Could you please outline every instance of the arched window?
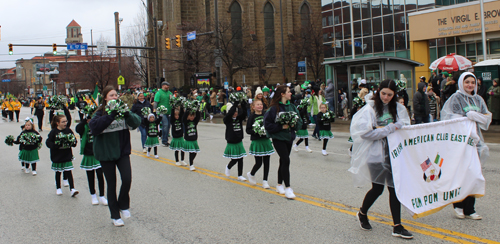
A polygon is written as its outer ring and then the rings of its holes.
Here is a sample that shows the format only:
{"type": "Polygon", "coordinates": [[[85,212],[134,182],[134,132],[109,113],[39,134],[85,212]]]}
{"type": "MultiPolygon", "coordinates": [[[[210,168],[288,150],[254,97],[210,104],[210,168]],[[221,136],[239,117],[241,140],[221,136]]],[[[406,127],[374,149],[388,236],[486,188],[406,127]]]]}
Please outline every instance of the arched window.
{"type": "Polygon", "coordinates": [[[304,3],[301,7],[300,11],[301,21],[301,25],[302,29],[306,29],[310,28],[310,9],[308,5],[309,4],[304,3]]]}
{"type": "Polygon", "coordinates": [[[239,3],[235,1],[233,3],[230,8],[231,16],[231,22],[233,38],[232,43],[234,47],[234,51],[238,53],[242,46],[242,9],[239,3]]]}
{"type": "Polygon", "coordinates": [[[264,21],[265,39],[266,61],[266,63],[274,63],[275,61],[275,32],[274,13],[274,9],[272,5],[268,2],[264,7],[264,21]]]}

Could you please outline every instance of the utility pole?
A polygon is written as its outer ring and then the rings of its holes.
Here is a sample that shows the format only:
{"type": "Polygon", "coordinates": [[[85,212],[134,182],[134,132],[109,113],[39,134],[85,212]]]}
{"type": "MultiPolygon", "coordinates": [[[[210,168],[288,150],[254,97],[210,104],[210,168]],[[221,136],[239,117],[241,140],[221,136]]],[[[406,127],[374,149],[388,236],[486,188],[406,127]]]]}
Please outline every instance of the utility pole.
{"type": "Polygon", "coordinates": [[[282,58],[282,67],[283,79],[283,83],[284,85],[286,81],[285,64],[285,56],[284,45],[283,22],[283,15],[282,0],[280,0],[280,10],[281,34],[281,40],[282,58]]]}
{"type": "Polygon", "coordinates": [[[487,57],[486,35],[485,33],[484,14],[484,1],[482,0],[480,0],[480,13],[481,19],[480,17],[481,23],[481,31],[482,41],[483,57],[483,61],[486,61],[487,57]]]}
{"type": "Polygon", "coordinates": [[[153,19],[154,35],[155,43],[154,41],[155,56],[155,60],[156,70],[155,75],[156,73],[156,78],[157,88],[161,88],[160,80],[159,75],[160,70],[159,65],[159,59],[158,40],[158,24],[155,16],[153,19]]]}
{"type": "MultiPolygon", "coordinates": [[[[115,34],[116,46],[121,46],[120,39],[120,25],[121,19],[119,19],[119,13],[117,12],[114,13],[115,19],[115,34]]],[[[118,64],[119,74],[121,77],[121,49],[117,49],[116,52],[117,50],[116,56],[117,54],[118,64]]],[[[121,85],[119,85],[119,89],[121,89],[121,85]]]]}
{"type": "MultiPolygon", "coordinates": [[[[219,25],[218,4],[218,0],[215,0],[214,3],[215,24],[215,30],[216,44],[216,48],[218,51],[218,52],[220,56],[220,51],[219,53],[220,48],[220,44],[219,25]]],[[[222,80],[222,76],[221,71],[222,71],[221,67],[216,67],[216,75],[217,85],[220,86],[223,84],[221,78],[222,80]]]]}

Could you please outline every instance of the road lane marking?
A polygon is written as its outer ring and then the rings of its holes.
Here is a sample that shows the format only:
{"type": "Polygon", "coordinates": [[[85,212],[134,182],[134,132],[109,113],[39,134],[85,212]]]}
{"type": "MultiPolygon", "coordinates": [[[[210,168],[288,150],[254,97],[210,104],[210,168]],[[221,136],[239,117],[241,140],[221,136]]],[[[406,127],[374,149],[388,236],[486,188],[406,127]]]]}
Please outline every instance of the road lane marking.
{"type": "MultiPolygon", "coordinates": [[[[414,221],[402,219],[402,223],[406,223],[405,228],[413,232],[456,243],[475,243],[473,241],[484,243],[492,243],[500,244],[500,242],[495,241],[458,232],[420,223],[414,221]]],[[[350,206],[319,198],[298,193],[294,193],[298,196],[294,200],[315,206],[354,216],[356,216],[358,209],[350,206]]],[[[228,177],[222,173],[202,168],[196,168],[195,172],[218,179],[233,183],[279,196],[284,197],[275,191],[275,187],[268,189],[261,188],[261,184],[253,185],[237,180],[237,177],[228,177]]],[[[133,155],[149,159],[176,167],[189,171],[189,167],[176,165],[174,160],[160,157],[159,159],[146,156],[142,151],[132,150],[133,155]]],[[[371,212],[370,221],[392,226],[392,216],[390,216],[374,212],[371,212]]]]}

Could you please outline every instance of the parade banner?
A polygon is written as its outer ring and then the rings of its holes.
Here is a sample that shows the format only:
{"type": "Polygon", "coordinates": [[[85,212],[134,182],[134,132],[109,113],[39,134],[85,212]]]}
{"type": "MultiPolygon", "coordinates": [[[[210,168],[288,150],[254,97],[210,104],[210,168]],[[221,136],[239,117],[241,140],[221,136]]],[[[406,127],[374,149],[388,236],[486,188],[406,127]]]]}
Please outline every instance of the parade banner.
{"type": "Polygon", "coordinates": [[[466,117],[452,120],[403,127],[387,137],[390,154],[394,184],[397,196],[400,201],[415,218],[427,216],[440,210],[451,203],[460,202],[468,196],[481,197],[485,194],[485,182],[481,169],[479,157],[475,146],[479,139],[476,130],[476,124],[466,117]]]}

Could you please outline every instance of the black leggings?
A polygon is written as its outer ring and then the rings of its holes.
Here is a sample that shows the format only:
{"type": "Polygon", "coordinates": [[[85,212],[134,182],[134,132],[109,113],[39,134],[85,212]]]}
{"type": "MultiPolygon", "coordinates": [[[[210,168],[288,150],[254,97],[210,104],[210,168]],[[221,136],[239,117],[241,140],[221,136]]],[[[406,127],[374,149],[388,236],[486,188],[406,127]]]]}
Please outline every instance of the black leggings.
{"type": "Polygon", "coordinates": [[[192,166],[194,162],[194,160],[197,155],[197,153],[190,152],[189,155],[190,166],[192,166]]]}
{"type": "MultiPolygon", "coordinates": [[[[32,171],[36,171],[36,163],[31,163],[31,167],[32,171]]],[[[26,168],[27,169],[28,169],[30,164],[28,163],[22,162],[22,166],[26,168]]]]}
{"type": "Polygon", "coordinates": [[[89,187],[90,194],[92,195],[96,194],[95,187],[95,175],[97,175],[98,182],[99,188],[99,196],[102,197],[104,196],[104,180],[102,168],[98,168],[98,169],[86,171],[89,187]]]}
{"type": "Polygon", "coordinates": [[[469,196],[466,198],[461,202],[455,203],[453,205],[454,208],[462,208],[464,212],[464,215],[470,215],[476,212],[475,209],[475,198],[469,196]]]}
{"type": "Polygon", "coordinates": [[[297,147],[303,140],[305,142],[305,146],[308,147],[308,138],[300,138],[296,143],[297,147]]]}
{"type": "Polygon", "coordinates": [[[107,190],[108,206],[110,210],[112,220],[113,219],[120,219],[120,210],[128,210],[130,203],[130,198],[129,193],[131,185],[132,177],[130,161],[130,156],[125,156],[113,161],[102,161],[101,164],[104,175],[106,179],[107,186],[107,190]],[[119,196],[117,198],[116,187],[117,187],[116,180],[116,168],[118,168],[120,175],[122,184],[120,188],[119,196]]]}
{"type": "Polygon", "coordinates": [[[328,144],[328,139],[323,139],[323,150],[326,150],[327,142],[328,144]]]}
{"type": "Polygon", "coordinates": [[[250,173],[254,177],[256,173],[260,168],[263,163],[264,165],[263,181],[267,181],[269,172],[270,160],[270,156],[268,155],[266,156],[255,156],[255,164],[250,173]]]}
{"type": "Polygon", "coordinates": [[[19,118],[20,110],[16,110],[14,111],[15,113],[17,122],[19,122],[19,118]]]}
{"type": "MultiPolygon", "coordinates": [[[[384,189],[384,185],[372,183],[372,188],[366,194],[362,206],[360,210],[362,214],[367,214],[368,210],[382,193],[384,189]]],[[[390,207],[394,225],[401,224],[401,205],[396,195],[394,187],[388,187],[389,193],[389,197],[390,207]]]]}
{"type": "MultiPolygon", "coordinates": [[[[74,184],[72,172],[73,171],[69,170],[67,171],[63,171],[64,178],[68,180],[70,188],[70,189],[74,189],[74,184]]],[[[56,186],[57,189],[61,188],[61,172],[57,171],[55,174],[56,186]]]]}
{"type": "MultiPolygon", "coordinates": [[[[157,147],[154,147],[154,155],[157,155],[157,147]]],[[[149,147],[148,150],[148,152],[151,152],[151,147],[149,147]]]]}
{"type": "Polygon", "coordinates": [[[238,164],[238,176],[242,176],[243,172],[243,158],[238,158],[240,159],[231,159],[231,160],[227,166],[228,169],[231,169],[237,162],[238,164]]]}
{"type": "Polygon", "coordinates": [[[290,156],[292,145],[292,141],[285,141],[274,139],[273,138],[272,142],[277,153],[278,153],[279,157],[278,179],[278,184],[282,184],[284,181],[284,183],[286,187],[290,187],[290,173],[289,169],[290,163],[290,156]]]}
{"type": "Polygon", "coordinates": [[[39,114],[41,113],[37,114],[38,128],[39,130],[43,130],[43,119],[44,115],[43,113],[39,114]]]}
{"type": "Polygon", "coordinates": [[[14,120],[14,116],[13,111],[8,111],[9,120],[12,121],[14,120]]]}
{"type": "MultiPolygon", "coordinates": [[[[177,150],[176,149],[175,154],[174,152],[176,162],[179,162],[179,151],[177,150]]],[[[180,151],[181,153],[181,161],[184,161],[185,154],[184,151],[180,151]]]]}

